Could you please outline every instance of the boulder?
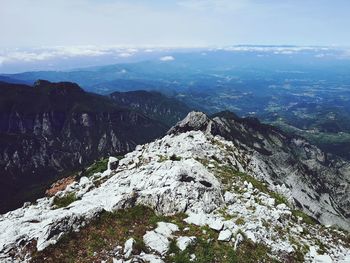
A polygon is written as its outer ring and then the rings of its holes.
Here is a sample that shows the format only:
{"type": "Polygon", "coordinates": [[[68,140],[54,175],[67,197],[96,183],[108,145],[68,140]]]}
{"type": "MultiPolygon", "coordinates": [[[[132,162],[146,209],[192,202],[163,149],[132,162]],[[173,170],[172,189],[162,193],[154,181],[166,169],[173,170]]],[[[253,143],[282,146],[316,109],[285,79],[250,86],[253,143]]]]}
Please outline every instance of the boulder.
{"type": "Polygon", "coordinates": [[[230,241],[232,236],[232,232],[229,230],[223,230],[219,233],[218,240],[221,241],[226,241],[226,242],[230,241]]]}

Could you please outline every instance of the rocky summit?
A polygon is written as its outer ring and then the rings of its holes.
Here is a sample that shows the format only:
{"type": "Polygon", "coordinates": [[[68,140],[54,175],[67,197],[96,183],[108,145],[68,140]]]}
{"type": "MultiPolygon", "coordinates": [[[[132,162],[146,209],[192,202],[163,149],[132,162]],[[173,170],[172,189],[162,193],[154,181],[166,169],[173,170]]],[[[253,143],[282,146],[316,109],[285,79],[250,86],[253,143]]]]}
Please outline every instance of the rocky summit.
{"type": "Polygon", "coordinates": [[[111,156],[105,171],[86,177],[81,177],[53,196],[40,199],[33,203],[27,203],[21,208],[0,216],[0,262],[7,262],[176,262],[350,262],[349,213],[349,191],[346,187],[349,179],[349,166],[344,161],[330,157],[303,139],[289,136],[272,127],[260,124],[256,119],[242,119],[226,111],[211,117],[199,112],[191,112],[186,118],[171,129],[166,136],[153,142],[139,146],[119,160],[111,156]]]}

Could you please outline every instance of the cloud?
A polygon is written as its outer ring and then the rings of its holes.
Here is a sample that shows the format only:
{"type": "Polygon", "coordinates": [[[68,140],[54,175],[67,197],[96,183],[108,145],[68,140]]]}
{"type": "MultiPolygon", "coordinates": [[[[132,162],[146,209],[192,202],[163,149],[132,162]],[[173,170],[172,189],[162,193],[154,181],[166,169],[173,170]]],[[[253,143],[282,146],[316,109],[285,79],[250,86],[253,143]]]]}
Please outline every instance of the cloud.
{"type": "Polygon", "coordinates": [[[254,52],[269,53],[280,54],[289,55],[305,51],[326,51],[330,49],[327,47],[322,47],[302,46],[232,46],[230,47],[220,48],[223,50],[229,51],[244,52],[254,52]]]}
{"type": "Polygon", "coordinates": [[[124,58],[130,57],[134,55],[132,53],[122,52],[124,53],[119,53],[118,56],[124,58]]]}
{"type": "Polygon", "coordinates": [[[40,48],[29,50],[20,50],[18,49],[2,51],[0,55],[0,63],[4,64],[10,62],[28,62],[43,61],[58,58],[67,57],[65,58],[82,57],[93,57],[105,55],[114,51],[109,49],[89,46],[69,46],[65,47],[61,46],[59,47],[44,48],[40,48]]]}
{"type": "Polygon", "coordinates": [[[14,51],[16,52],[11,52],[7,54],[3,55],[2,59],[2,63],[16,61],[28,62],[37,61],[41,61],[49,59],[55,57],[55,54],[50,52],[41,52],[35,53],[37,52],[19,51],[14,51]]]}
{"type": "Polygon", "coordinates": [[[176,59],[172,56],[163,56],[165,57],[161,57],[160,60],[163,61],[172,61],[176,59]]]}
{"type": "Polygon", "coordinates": [[[55,51],[54,49],[53,53],[55,53],[58,55],[63,55],[72,57],[79,56],[99,56],[104,55],[108,53],[108,50],[106,50],[103,48],[94,47],[84,46],[70,46],[66,47],[60,47],[55,51]]]}

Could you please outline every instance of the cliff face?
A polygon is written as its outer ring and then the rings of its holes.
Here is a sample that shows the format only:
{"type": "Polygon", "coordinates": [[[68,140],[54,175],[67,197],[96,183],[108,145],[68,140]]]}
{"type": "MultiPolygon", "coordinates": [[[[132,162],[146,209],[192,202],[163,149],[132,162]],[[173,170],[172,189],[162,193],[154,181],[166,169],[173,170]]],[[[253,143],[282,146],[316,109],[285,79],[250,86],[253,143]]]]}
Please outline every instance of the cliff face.
{"type": "Polygon", "coordinates": [[[134,111],[119,107],[107,98],[84,92],[78,85],[71,83],[52,83],[45,81],[37,81],[34,87],[19,85],[0,83],[0,183],[7,186],[2,189],[1,199],[6,201],[0,205],[2,211],[6,210],[7,196],[28,186],[50,180],[62,172],[81,168],[95,160],[110,155],[116,155],[131,151],[137,145],[151,140],[165,133],[166,127],[162,124],[134,111]]]}

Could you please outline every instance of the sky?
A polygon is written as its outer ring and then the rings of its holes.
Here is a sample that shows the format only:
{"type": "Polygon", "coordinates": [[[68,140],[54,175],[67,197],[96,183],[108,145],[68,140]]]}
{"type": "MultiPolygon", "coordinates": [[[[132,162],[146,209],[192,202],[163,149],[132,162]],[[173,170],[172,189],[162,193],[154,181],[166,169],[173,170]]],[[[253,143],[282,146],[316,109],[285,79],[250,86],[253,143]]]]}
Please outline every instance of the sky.
{"type": "Polygon", "coordinates": [[[32,47],[65,46],[93,45],[98,46],[162,46],[181,47],[204,46],[222,46],[242,44],[261,45],[322,45],[350,46],[350,35],[348,31],[350,24],[350,0],[151,0],[0,0],[0,49],[32,47]]]}

